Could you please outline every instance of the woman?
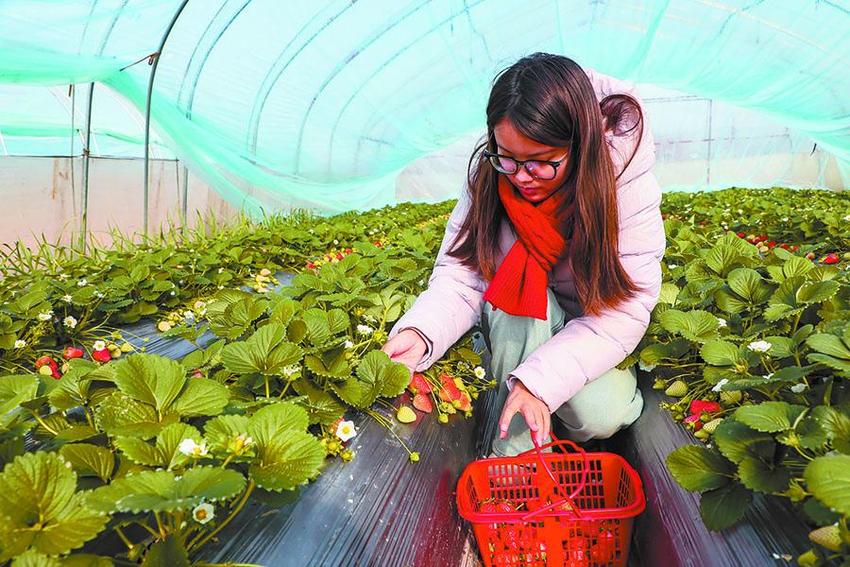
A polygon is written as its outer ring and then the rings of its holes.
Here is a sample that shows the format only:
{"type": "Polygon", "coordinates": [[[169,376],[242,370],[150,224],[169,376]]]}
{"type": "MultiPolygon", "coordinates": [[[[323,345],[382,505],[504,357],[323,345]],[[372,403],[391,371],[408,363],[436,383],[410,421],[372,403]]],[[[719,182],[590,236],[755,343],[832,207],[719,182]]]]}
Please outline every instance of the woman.
{"type": "Polygon", "coordinates": [[[393,328],[383,349],[391,358],[418,372],[426,369],[479,320],[492,356],[491,371],[499,381],[500,433],[491,450],[497,455],[513,455],[533,447],[528,428],[542,444],[548,437],[553,413],[573,441],[604,439],[636,420],[644,404],[636,383],[634,366],[625,371],[614,368],[633,350],[643,336],[660,292],[665,236],[660,212],[661,190],[651,170],[655,160],[653,138],[646,127],[640,104],[625,83],[584,69],[566,57],[539,53],[523,58],[496,77],[487,106],[487,137],[471,156],[467,185],[451,215],[428,287],[393,328]]]}

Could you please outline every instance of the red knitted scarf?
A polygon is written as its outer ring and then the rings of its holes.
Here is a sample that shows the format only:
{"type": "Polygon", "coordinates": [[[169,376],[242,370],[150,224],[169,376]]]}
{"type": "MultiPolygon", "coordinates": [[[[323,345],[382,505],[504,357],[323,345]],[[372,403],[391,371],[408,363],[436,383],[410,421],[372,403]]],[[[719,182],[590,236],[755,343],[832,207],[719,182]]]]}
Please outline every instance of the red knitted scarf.
{"type": "Polygon", "coordinates": [[[540,204],[535,205],[525,200],[504,176],[500,176],[498,186],[500,198],[518,238],[497,270],[483,297],[485,301],[511,315],[532,317],[545,320],[547,315],[547,296],[548,274],[556,264],[569,250],[569,241],[565,236],[572,219],[574,208],[574,191],[569,188],[561,188],[540,204]]]}

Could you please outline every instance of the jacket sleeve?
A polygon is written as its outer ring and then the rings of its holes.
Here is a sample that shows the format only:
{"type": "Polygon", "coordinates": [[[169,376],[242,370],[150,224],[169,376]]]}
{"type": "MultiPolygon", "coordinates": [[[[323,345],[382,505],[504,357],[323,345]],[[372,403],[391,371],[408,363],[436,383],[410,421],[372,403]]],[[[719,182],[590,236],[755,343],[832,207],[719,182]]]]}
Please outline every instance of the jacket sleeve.
{"type": "MultiPolygon", "coordinates": [[[[553,413],[572,397],[588,382],[597,378],[624,360],[640,342],[649,324],[651,313],[659,299],[662,280],[661,261],[665,252],[666,240],[660,208],[662,191],[651,169],[655,162],[654,140],[651,131],[645,121],[643,137],[634,158],[618,180],[619,259],[624,269],[640,289],[627,300],[594,316],[583,314],[568,321],[562,330],[538,348],[512,372],[508,383],[511,387],[517,378],[537,397],[545,402],[553,413]]],[[[620,171],[637,143],[636,136],[612,137],[611,154],[616,171],[620,171]]],[[[605,89],[614,87],[604,84],[599,96],[606,95],[605,89]]]]}
{"type": "Polygon", "coordinates": [[[396,322],[389,334],[390,339],[403,329],[412,328],[425,338],[429,350],[414,370],[422,371],[428,368],[446,352],[460,337],[477,323],[480,317],[486,283],[479,272],[462,265],[460,261],[446,253],[454,244],[461,226],[469,211],[471,200],[465,187],[448,220],[445,233],[426,290],[418,296],[412,307],[396,322]]]}

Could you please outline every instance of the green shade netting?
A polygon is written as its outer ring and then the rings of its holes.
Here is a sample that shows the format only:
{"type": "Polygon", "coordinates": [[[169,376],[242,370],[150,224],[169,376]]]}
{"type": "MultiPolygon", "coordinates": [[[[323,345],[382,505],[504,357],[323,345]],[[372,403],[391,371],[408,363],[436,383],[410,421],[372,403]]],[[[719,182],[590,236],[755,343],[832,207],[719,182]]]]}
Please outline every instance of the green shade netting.
{"type": "MultiPolygon", "coordinates": [[[[845,70],[850,51],[850,1],[817,1],[549,1],[467,0],[282,2],[270,0],[188,2],[170,34],[159,64],[153,96],[152,125],[160,141],[230,202],[254,212],[307,206],[330,213],[394,203],[396,177],[409,163],[483,129],[486,100],[494,73],[534,50],[561,53],[608,75],[696,94],[752,111],[727,125],[739,136],[720,158],[756,152],[796,151],[813,141],[834,155],[846,184],[850,179],[850,80],[845,70]],[[761,116],[786,126],[792,133],[775,143],[746,136],[759,128],[751,116],[761,116]]],[[[3,0],[0,5],[0,102],[33,90],[67,90],[67,84],[95,81],[123,101],[91,121],[105,143],[122,144],[121,152],[139,154],[147,83],[151,67],[143,60],[154,51],[181,2],[170,0],[51,1],[3,0]]],[[[85,106],[78,100],[74,106],[52,114],[35,105],[0,104],[0,131],[8,155],[28,138],[49,135],[67,153],[67,137],[84,126],[85,106]]],[[[689,116],[670,113],[652,116],[653,132],[673,130],[689,116]]],[[[94,95],[95,110],[106,97],[94,95]]]]}

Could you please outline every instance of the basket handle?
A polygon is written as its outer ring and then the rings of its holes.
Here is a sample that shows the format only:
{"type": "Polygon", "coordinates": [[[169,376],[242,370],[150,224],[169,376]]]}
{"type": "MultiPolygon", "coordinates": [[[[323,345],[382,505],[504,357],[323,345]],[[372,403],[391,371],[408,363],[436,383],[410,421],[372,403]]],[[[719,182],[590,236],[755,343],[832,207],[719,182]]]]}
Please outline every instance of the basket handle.
{"type": "Polygon", "coordinates": [[[528,513],[521,520],[526,521],[557,506],[567,504],[569,510],[580,520],[582,516],[579,507],[575,504],[574,499],[585,487],[587,478],[587,455],[585,450],[572,441],[565,439],[559,439],[551,432],[552,442],[540,446],[535,436],[535,432],[530,432],[534,448],[522,453],[517,456],[525,456],[535,452],[542,467],[558,491],[565,495],[565,491],[544,459],[543,449],[554,447],[569,447],[582,456],[581,475],[580,482],[573,492],[562,499],[541,508],[528,513]]]}

